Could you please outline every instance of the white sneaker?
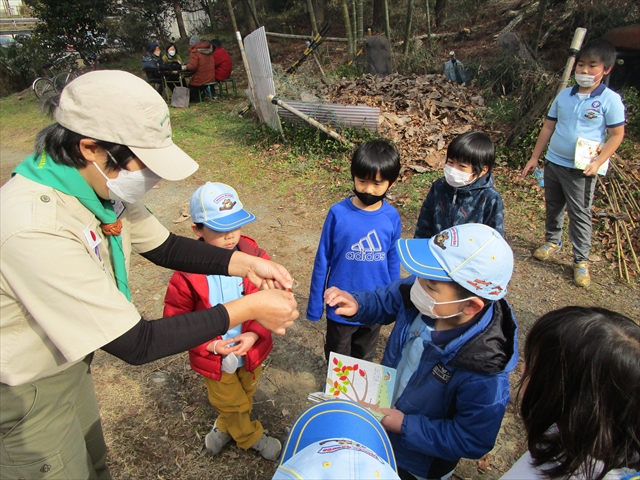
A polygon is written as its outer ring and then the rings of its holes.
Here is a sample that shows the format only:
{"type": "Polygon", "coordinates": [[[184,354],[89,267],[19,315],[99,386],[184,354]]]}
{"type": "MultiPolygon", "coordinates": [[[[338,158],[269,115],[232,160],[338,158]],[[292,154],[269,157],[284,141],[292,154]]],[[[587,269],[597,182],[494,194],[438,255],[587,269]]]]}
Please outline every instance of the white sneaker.
{"type": "Polygon", "coordinates": [[[232,439],[231,435],[221,432],[217,427],[217,419],[211,431],[211,432],[206,435],[205,440],[205,447],[210,453],[214,455],[218,454],[225,445],[232,439]]]}
{"type": "Polygon", "coordinates": [[[269,460],[276,461],[280,454],[282,447],[280,441],[275,438],[269,436],[264,433],[262,436],[251,448],[259,452],[263,458],[269,460]]]}

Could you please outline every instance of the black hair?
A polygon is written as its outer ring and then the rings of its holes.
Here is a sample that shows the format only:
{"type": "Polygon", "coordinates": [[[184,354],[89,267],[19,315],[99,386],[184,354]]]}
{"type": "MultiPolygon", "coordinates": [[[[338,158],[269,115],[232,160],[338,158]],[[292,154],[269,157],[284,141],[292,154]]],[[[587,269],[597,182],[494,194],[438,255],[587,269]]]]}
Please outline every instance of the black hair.
{"type": "Polygon", "coordinates": [[[449,145],[447,151],[447,158],[470,164],[474,173],[477,177],[481,174],[485,166],[488,167],[488,174],[492,171],[495,159],[495,146],[489,137],[484,133],[477,131],[470,131],[456,137],[449,145]]]}
{"type": "Polygon", "coordinates": [[[594,59],[603,64],[606,70],[613,66],[616,60],[616,51],[614,46],[610,41],[600,38],[591,41],[584,45],[578,53],[576,57],[576,63],[582,60],[589,59],[594,59]]]}
{"type": "Polygon", "coordinates": [[[221,42],[217,39],[212,39],[210,42],[210,43],[214,50],[219,47],[223,47],[222,46],[221,42]]]}
{"type": "MultiPolygon", "coordinates": [[[[78,169],[85,167],[86,162],[80,150],[80,140],[90,137],[76,133],[57,123],[53,123],[43,129],[36,135],[35,152],[38,157],[44,150],[56,163],[78,169]]],[[[111,155],[106,164],[106,168],[111,171],[126,168],[126,164],[135,157],[132,151],[126,146],[110,142],[92,139],[98,145],[108,151],[111,155]]],[[[59,102],[59,95],[46,100],[42,107],[51,117],[59,102]]]]}
{"type": "Polygon", "coordinates": [[[384,180],[388,180],[391,184],[397,180],[401,166],[399,153],[389,142],[382,140],[372,140],[361,145],[357,148],[352,157],[351,168],[351,172],[352,178],[358,177],[365,179],[375,180],[377,176],[378,172],[384,180]]]}
{"type": "Polygon", "coordinates": [[[481,299],[484,305],[485,305],[491,301],[482,297],[481,297],[469,290],[468,290],[461,285],[454,281],[455,282],[451,282],[452,288],[454,289],[457,300],[462,300],[473,297],[477,297],[481,299]]]}
{"type": "Polygon", "coordinates": [[[577,477],[600,480],[611,470],[624,467],[640,470],[640,326],[626,316],[603,308],[571,306],[549,312],[537,320],[526,338],[524,354],[525,370],[520,381],[521,411],[527,434],[528,448],[535,466],[550,465],[542,470],[546,478],[560,478],[577,477]]]}
{"type": "Polygon", "coordinates": [[[177,47],[175,43],[174,42],[170,42],[165,48],[165,52],[169,50],[168,49],[172,47],[176,49],[176,54],[177,52],[177,47]]]}

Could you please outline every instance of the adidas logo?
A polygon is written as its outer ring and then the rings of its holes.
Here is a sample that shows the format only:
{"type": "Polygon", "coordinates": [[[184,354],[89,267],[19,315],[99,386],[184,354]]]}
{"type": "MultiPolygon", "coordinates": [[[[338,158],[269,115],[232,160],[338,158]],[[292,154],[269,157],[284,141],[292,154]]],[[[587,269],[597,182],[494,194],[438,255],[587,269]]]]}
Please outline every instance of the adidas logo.
{"type": "Polygon", "coordinates": [[[367,235],[351,246],[351,251],[346,254],[345,256],[347,260],[366,261],[382,261],[386,259],[386,253],[382,251],[382,247],[376,231],[372,229],[367,235]]]}

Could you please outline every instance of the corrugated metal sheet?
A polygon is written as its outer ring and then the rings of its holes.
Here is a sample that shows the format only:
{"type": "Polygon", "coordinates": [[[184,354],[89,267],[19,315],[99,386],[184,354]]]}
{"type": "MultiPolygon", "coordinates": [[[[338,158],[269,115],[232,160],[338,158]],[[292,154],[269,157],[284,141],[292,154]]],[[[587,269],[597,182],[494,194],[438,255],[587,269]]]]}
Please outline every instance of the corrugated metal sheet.
{"type": "MultiPolygon", "coordinates": [[[[353,127],[365,129],[375,132],[378,130],[380,109],[363,105],[351,106],[336,104],[304,102],[300,101],[281,99],[296,109],[312,117],[319,122],[334,128],[349,128],[353,127]]],[[[296,124],[301,124],[308,125],[308,123],[294,114],[280,107],[277,110],[281,118],[296,124]]]]}
{"type": "Polygon", "coordinates": [[[275,86],[273,81],[271,64],[268,46],[264,27],[261,27],[245,37],[243,42],[246,55],[254,85],[256,99],[251,99],[261,121],[273,129],[278,131],[282,131],[276,107],[267,100],[268,95],[275,95],[275,86]]]}

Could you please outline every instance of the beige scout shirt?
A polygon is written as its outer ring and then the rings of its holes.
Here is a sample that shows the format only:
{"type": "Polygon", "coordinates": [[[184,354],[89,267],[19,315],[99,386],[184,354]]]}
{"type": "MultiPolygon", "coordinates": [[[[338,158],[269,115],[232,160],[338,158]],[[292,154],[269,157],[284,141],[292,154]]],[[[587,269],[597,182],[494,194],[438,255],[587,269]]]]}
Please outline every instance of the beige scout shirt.
{"type": "MultiPolygon", "coordinates": [[[[18,385],[52,375],[65,369],[132,328],[141,318],[133,304],[117,289],[113,275],[108,239],[102,234],[99,220],[75,198],[15,174],[0,190],[0,383],[18,385]]],[[[126,206],[119,216],[123,223],[122,243],[128,272],[131,251],[146,252],[158,247],[168,238],[169,233],[140,201],[126,206]]]]}

